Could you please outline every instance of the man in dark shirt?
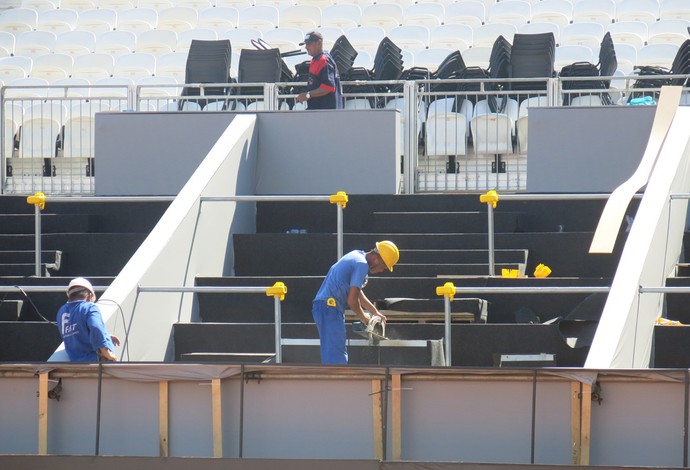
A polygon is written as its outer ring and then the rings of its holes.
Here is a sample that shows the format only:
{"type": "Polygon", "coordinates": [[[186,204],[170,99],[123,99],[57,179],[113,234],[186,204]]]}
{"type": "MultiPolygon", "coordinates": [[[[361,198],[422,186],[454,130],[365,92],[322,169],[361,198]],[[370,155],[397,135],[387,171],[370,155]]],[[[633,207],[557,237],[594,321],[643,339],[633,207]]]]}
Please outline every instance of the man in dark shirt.
{"type": "Polygon", "coordinates": [[[298,95],[297,99],[298,103],[306,103],[308,109],[343,109],[342,93],[339,73],[335,62],[328,52],[323,50],[323,38],[320,32],[313,31],[306,34],[304,40],[300,45],[304,45],[308,53],[312,58],[310,64],[307,91],[298,95]]]}

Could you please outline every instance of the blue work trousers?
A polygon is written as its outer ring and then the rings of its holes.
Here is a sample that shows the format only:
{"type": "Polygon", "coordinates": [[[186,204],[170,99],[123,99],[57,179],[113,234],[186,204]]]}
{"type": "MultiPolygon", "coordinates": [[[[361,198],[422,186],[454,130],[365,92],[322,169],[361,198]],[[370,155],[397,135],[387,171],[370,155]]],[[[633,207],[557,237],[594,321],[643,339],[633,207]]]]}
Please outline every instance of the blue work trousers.
{"type": "Polygon", "coordinates": [[[314,300],[313,305],[312,313],[319,332],[320,342],[321,360],[323,364],[348,364],[348,356],[346,348],[346,333],[344,312],[335,307],[331,307],[323,300],[314,300]]]}

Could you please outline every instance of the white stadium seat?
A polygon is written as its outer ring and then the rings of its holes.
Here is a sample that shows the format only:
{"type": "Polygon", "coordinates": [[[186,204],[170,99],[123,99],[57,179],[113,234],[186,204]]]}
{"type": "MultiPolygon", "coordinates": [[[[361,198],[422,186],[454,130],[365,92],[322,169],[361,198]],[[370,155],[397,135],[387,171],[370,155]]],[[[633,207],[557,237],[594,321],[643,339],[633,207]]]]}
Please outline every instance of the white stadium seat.
{"type": "Polygon", "coordinates": [[[21,125],[21,136],[18,154],[20,158],[52,158],[56,156],[56,141],[62,127],[68,116],[68,112],[66,106],[61,104],[50,102],[46,102],[38,104],[32,105],[25,111],[21,125]]]}
{"type": "Polygon", "coordinates": [[[12,8],[4,10],[0,14],[0,31],[5,31],[13,33],[17,33],[36,30],[38,26],[38,13],[36,10],[28,8],[12,8]]]}
{"type": "Polygon", "coordinates": [[[522,154],[527,153],[528,149],[528,119],[529,109],[533,107],[543,107],[548,106],[548,97],[544,96],[537,96],[524,99],[519,106],[518,119],[516,125],[516,129],[518,141],[518,151],[522,154]]]}
{"type": "Polygon", "coordinates": [[[467,24],[474,27],[480,26],[485,23],[486,17],[486,7],[482,2],[476,0],[472,1],[465,1],[456,3],[452,3],[445,6],[445,11],[444,24],[467,24]]]}
{"type": "Polygon", "coordinates": [[[158,11],[151,8],[143,8],[135,8],[123,10],[117,12],[117,24],[116,29],[122,31],[122,30],[136,32],[144,31],[157,28],[158,22],[158,11]]]}
{"type": "Polygon", "coordinates": [[[278,26],[282,28],[297,28],[306,31],[317,29],[321,24],[321,10],[318,6],[298,4],[286,7],[280,11],[279,22],[278,26]]]}
{"type": "Polygon", "coordinates": [[[679,48],[678,45],[665,43],[660,44],[653,44],[642,47],[638,52],[638,61],[637,66],[656,66],[670,69],[679,48]]]}
{"type": "Polygon", "coordinates": [[[520,0],[505,0],[491,5],[488,10],[487,15],[488,22],[493,23],[509,23],[518,26],[529,23],[531,16],[531,7],[528,2],[520,0]]]}
{"type": "Polygon", "coordinates": [[[62,32],[71,31],[76,28],[78,17],[78,12],[75,10],[67,9],[61,8],[63,9],[47,10],[39,12],[38,23],[38,30],[49,31],[58,34],[62,32]]]}
{"type": "Polygon", "coordinates": [[[659,20],[678,19],[690,20],[690,9],[686,0],[664,0],[660,3],[659,12],[659,20]]]}
{"type": "Polygon", "coordinates": [[[362,10],[359,5],[351,4],[338,4],[329,6],[323,8],[322,13],[322,19],[321,26],[338,27],[345,29],[357,27],[361,24],[362,10]]]}
{"type": "Polygon", "coordinates": [[[117,25],[117,11],[109,8],[101,8],[99,9],[91,9],[80,12],[76,27],[77,30],[86,30],[91,31],[97,34],[100,33],[114,30],[117,25]]]}
{"type": "Polygon", "coordinates": [[[655,22],[659,17],[659,4],[658,0],[622,0],[616,7],[616,21],[641,21],[649,24],[655,22]]]}
{"type": "Polygon", "coordinates": [[[363,26],[358,28],[350,28],[345,31],[345,36],[354,48],[358,51],[366,51],[375,54],[381,41],[383,40],[386,34],[385,30],[379,26],[363,26]]]}
{"type": "Polygon", "coordinates": [[[512,44],[514,35],[518,30],[517,25],[506,23],[488,23],[474,29],[473,38],[473,47],[493,47],[494,42],[499,36],[503,36],[506,40],[512,44]]]}
{"type": "Polygon", "coordinates": [[[554,70],[558,72],[565,66],[578,62],[587,62],[591,63],[595,60],[593,51],[589,46],[581,45],[559,45],[555,50],[554,70]]]}
{"type": "Polygon", "coordinates": [[[613,0],[580,0],[573,5],[573,23],[584,22],[596,22],[606,26],[614,21],[616,6],[613,0]]]}
{"type": "Polygon", "coordinates": [[[96,36],[93,32],[84,30],[75,30],[58,34],[55,47],[55,53],[67,54],[73,56],[95,52],[96,44],[96,36]]]}
{"type": "Polygon", "coordinates": [[[239,23],[239,9],[232,7],[214,7],[212,8],[207,8],[199,11],[199,15],[197,23],[197,27],[200,28],[212,29],[218,31],[236,28],[239,23]]]}
{"type": "Polygon", "coordinates": [[[111,54],[99,53],[95,53],[91,54],[86,54],[74,57],[74,62],[72,76],[75,77],[84,78],[93,81],[104,78],[109,77],[113,74],[115,58],[111,54]]]}
{"type": "Polygon", "coordinates": [[[158,15],[158,21],[156,29],[163,30],[170,30],[178,33],[196,28],[198,21],[198,11],[194,8],[190,7],[178,6],[159,10],[158,15]]]}
{"type": "Polygon", "coordinates": [[[683,19],[666,19],[649,24],[649,31],[648,44],[655,44],[666,43],[675,44],[679,46],[682,45],[685,40],[687,40],[689,35],[690,21],[683,19]]]}
{"type": "Polygon", "coordinates": [[[50,53],[54,53],[57,37],[54,33],[47,31],[27,31],[16,35],[15,50],[15,55],[20,55],[33,57],[38,55],[50,53]]]}
{"type": "Polygon", "coordinates": [[[425,123],[426,135],[425,144],[426,154],[432,156],[465,155],[467,151],[467,140],[470,119],[473,113],[473,103],[467,99],[463,99],[459,110],[456,110],[455,102],[456,98],[441,98],[433,101],[429,106],[425,123]]]}
{"type": "Polygon", "coordinates": [[[505,105],[502,112],[492,112],[490,108],[487,100],[479,100],[474,107],[474,113],[470,125],[475,151],[481,154],[498,154],[513,153],[512,139],[515,134],[515,124],[517,120],[519,107],[516,100],[505,96],[503,97],[497,97],[497,101],[505,100],[505,105]]]}
{"type": "Polygon", "coordinates": [[[74,58],[66,54],[55,53],[53,54],[46,54],[34,57],[33,64],[30,76],[36,78],[42,78],[47,80],[52,83],[55,80],[68,78],[72,75],[74,58]]]}
{"type": "Polygon", "coordinates": [[[16,41],[16,37],[13,33],[5,31],[0,31],[0,52],[2,52],[1,56],[10,56],[14,54],[14,50],[16,41]]]}
{"type": "Polygon", "coordinates": [[[279,10],[275,6],[265,5],[260,5],[239,10],[239,27],[244,28],[257,29],[255,30],[264,31],[277,27],[279,23],[279,10]]]}
{"type": "Polygon", "coordinates": [[[492,52],[492,46],[486,46],[476,47],[476,46],[461,52],[462,56],[466,66],[475,66],[480,67],[486,69],[489,67],[491,52],[492,52]]]}
{"type": "Polygon", "coordinates": [[[156,58],[153,54],[138,52],[139,53],[128,54],[115,57],[115,62],[113,74],[114,77],[126,77],[134,80],[138,78],[154,75],[156,70],[156,58]]]}
{"type": "Polygon", "coordinates": [[[443,4],[439,3],[418,3],[405,7],[403,15],[403,25],[418,25],[430,28],[436,27],[442,24],[445,16],[445,8],[443,4]]]}
{"type": "Polygon", "coordinates": [[[218,40],[218,32],[212,29],[200,28],[196,28],[191,30],[180,32],[177,36],[177,44],[174,49],[175,52],[188,52],[191,46],[191,41],[196,40],[213,41],[218,40]]]}
{"type": "Polygon", "coordinates": [[[4,83],[8,83],[13,80],[19,78],[24,78],[28,77],[31,71],[33,63],[32,58],[24,56],[13,56],[9,57],[4,57],[0,58],[0,78],[4,83]]]}
{"type": "Polygon", "coordinates": [[[157,57],[156,68],[156,74],[159,75],[172,77],[176,79],[178,83],[184,83],[186,74],[186,63],[188,54],[185,52],[172,52],[174,53],[165,54],[157,57]]]}
{"type": "Polygon", "coordinates": [[[473,29],[470,25],[464,24],[444,24],[430,30],[430,48],[440,47],[463,51],[467,49],[473,45],[473,29]]]}
{"type": "Polygon", "coordinates": [[[648,39],[649,28],[646,23],[638,21],[623,21],[609,24],[606,30],[612,34],[610,35],[615,45],[620,43],[632,45],[638,50],[646,44],[648,39]]]}
{"type": "Polygon", "coordinates": [[[532,16],[530,22],[534,24],[537,23],[551,23],[562,27],[570,23],[573,18],[573,3],[569,0],[542,0],[541,2],[533,3],[531,6],[531,10],[532,16]]]}
{"type": "Polygon", "coordinates": [[[178,34],[174,31],[161,29],[159,30],[150,30],[139,33],[136,37],[136,45],[134,50],[137,52],[144,52],[159,55],[176,51],[178,43],[178,34]]]}
{"type": "Polygon", "coordinates": [[[416,51],[429,47],[430,41],[430,31],[426,26],[418,25],[403,25],[390,29],[387,35],[390,40],[403,50],[416,51]]]}
{"type": "Polygon", "coordinates": [[[602,24],[594,22],[584,22],[580,23],[573,23],[562,28],[560,34],[560,45],[582,45],[587,46],[594,50],[599,47],[604,36],[605,32],[604,26],[602,24]]]}
{"type": "Polygon", "coordinates": [[[96,47],[95,52],[109,54],[116,56],[133,53],[136,48],[137,35],[132,31],[118,30],[114,31],[105,32],[99,35],[96,40],[96,47]]]}
{"type": "Polygon", "coordinates": [[[378,26],[382,28],[386,31],[401,24],[403,19],[403,10],[401,6],[397,4],[382,4],[379,3],[362,8],[361,26],[378,26]]]}

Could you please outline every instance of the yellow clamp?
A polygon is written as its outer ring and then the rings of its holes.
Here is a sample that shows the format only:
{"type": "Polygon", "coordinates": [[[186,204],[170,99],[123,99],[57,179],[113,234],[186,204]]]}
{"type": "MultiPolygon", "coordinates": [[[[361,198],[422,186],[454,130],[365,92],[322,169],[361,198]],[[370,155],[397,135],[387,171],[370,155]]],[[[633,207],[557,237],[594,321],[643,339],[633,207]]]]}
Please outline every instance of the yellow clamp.
{"type": "Polygon", "coordinates": [[[448,282],[441,286],[437,287],[436,290],[436,294],[440,296],[448,296],[452,301],[456,292],[456,288],[452,282],[448,282]]]}
{"type": "Polygon", "coordinates": [[[543,264],[539,264],[535,269],[534,274],[535,277],[539,278],[543,278],[547,277],[552,273],[551,269],[547,266],[543,264]]]}
{"type": "Polygon", "coordinates": [[[347,204],[348,200],[348,196],[346,192],[344,191],[338,191],[337,193],[330,196],[330,203],[333,204],[338,204],[342,206],[342,208],[345,208],[347,204]]]}
{"type": "Polygon", "coordinates": [[[327,305],[331,307],[336,307],[337,305],[336,301],[333,297],[327,299],[327,305]]]}
{"type": "Polygon", "coordinates": [[[483,203],[491,204],[494,209],[496,208],[499,197],[498,193],[494,190],[489,190],[486,194],[480,195],[480,202],[483,203]]]}
{"type": "Polygon", "coordinates": [[[266,295],[270,297],[279,297],[281,302],[283,301],[287,292],[287,286],[282,282],[276,282],[273,286],[266,288],[266,295]]]}
{"type": "Polygon", "coordinates": [[[33,205],[38,206],[42,211],[45,207],[46,197],[44,193],[42,192],[38,192],[31,196],[27,197],[27,203],[33,205]]]}

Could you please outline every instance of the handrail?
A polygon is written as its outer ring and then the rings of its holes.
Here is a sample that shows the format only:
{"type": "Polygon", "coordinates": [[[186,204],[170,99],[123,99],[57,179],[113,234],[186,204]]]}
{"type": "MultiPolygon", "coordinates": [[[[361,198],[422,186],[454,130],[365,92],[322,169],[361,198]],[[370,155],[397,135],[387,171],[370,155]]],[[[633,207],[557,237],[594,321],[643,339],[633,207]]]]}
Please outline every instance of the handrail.
{"type": "Polygon", "coordinates": [[[276,363],[282,363],[282,349],[281,345],[282,337],[281,327],[282,323],[281,314],[281,302],[284,298],[287,292],[287,288],[283,282],[276,282],[273,286],[262,287],[222,286],[196,286],[192,287],[162,286],[137,286],[137,293],[230,293],[249,294],[264,293],[268,296],[274,298],[275,345],[276,357],[276,363]]]}

